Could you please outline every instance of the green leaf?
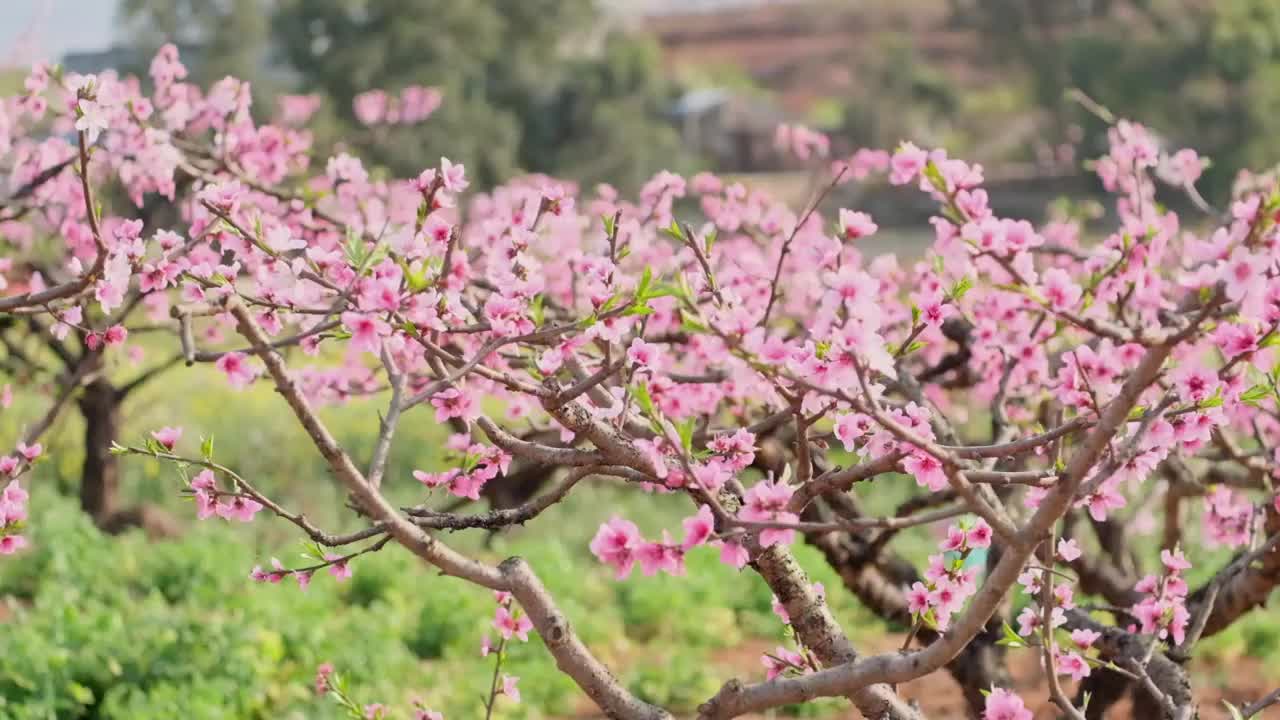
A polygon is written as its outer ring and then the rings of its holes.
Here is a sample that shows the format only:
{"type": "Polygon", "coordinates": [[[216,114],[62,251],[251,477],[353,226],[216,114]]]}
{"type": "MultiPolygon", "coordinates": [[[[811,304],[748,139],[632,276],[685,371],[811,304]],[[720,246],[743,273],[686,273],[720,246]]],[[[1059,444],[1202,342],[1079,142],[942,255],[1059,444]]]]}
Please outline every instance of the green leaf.
{"type": "Polygon", "coordinates": [[[718,237],[718,228],[713,228],[707,235],[704,242],[705,246],[705,254],[710,255],[718,237]]]}
{"type": "Polygon", "coordinates": [[[918,306],[913,302],[911,306],[911,311],[912,325],[913,327],[918,325],[921,317],[922,316],[922,312],[918,306]]]}
{"type": "Polygon", "coordinates": [[[1257,384],[1242,393],[1240,397],[1241,401],[1255,406],[1262,400],[1272,395],[1272,389],[1269,385],[1261,384],[1257,384]]]}
{"type": "Polygon", "coordinates": [[[1219,407],[1223,405],[1223,399],[1221,387],[1220,385],[1212,397],[1203,400],[1198,403],[1198,407],[1203,408],[1208,408],[1219,407]]]}
{"type": "Polygon", "coordinates": [[[643,300],[647,298],[647,293],[652,282],[653,275],[651,266],[645,266],[642,276],[636,288],[635,295],[638,300],[643,300]]]}
{"type": "Polygon", "coordinates": [[[127,447],[121,445],[117,442],[113,442],[109,451],[113,455],[123,455],[128,454],[129,451],[127,447]]]}
{"type": "Polygon", "coordinates": [[[1135,405],[1126,418],[1131,421],[1139,420],[1144,416],[1147,411],[1147,407],[1142,405],[1135,405]]]}
{"type": "Polygon", "coordinates": [[[681,327],[683,331],[698,334],[709,332],[709,328],[704,324],[694,315],[683,310],[680,311],[682,320],[681,327]]]}
{"type": "Polygon", "coordinates": [[[545,316],[545,297],[543,293],[536,294],[530,304],[530,313],[536,327],[540,327],[544,324],[545,316]]]}
{"type": "Polygon", "coordinates": [[[602,218],[603,227],[608,237],[615,237],[617,229],[614,222],[614,217],[607,215],[603,215],[602,218]]]}
{"type": "Polygon", "coordinates": [[[637,383],[632,386],[631,391],[637,402],[637,403],[647,416],[651,418],[656,418],[657,414],[650,394],[647,385],[643,383],[637,383]]]}
{"type": "Polygon", "coordinates": [[[1227,709],[1231,717],[1231,720],[1247,720],[1240,709],[1235,706],[1231,703],[1224,699],[1221,701],[1227,709]]]}
{"type": "Polygon", "coordinates": [[[214,437],[211,433],[209,436],[202,438],[200,450],[202,457],[207,461],[212,461],[214,452],[214,437]]]}
{"type": "Polygon", "coordinates": [[[928,160],[923,172],[926,179],[928,179],[932,186],[941,193],[946,193],[946,182],[943,177],[939,168],[932,160],[928,160]]]}
{"type": "Polygon", "coordinates": [[[963,298],[966,293],[974,286],[968,275],[962,277],[948,293],[948,297],[954,301],[958,301],[963,298]]]}
{"type": "Polygon", "coordinates": [[[1280,333],[1271,332],[1259,345],[1261,348],[1280,346],[1280,333]]]}
{"type": "Polygon", "coordinates": [[[681,445],[687,455],[692,453],[692,441],[695,424],[695,417],[690,417],[675,426],[681,442],[681,445]]]}
{"type": "Polygon", "coordinates": [[[902,350],[901,355],[906,356],[926,346],[926,342],[920,340],[916,340],[902,350]]]}
{"type": "Polygon", "coordinates": [[[67,688],[68,693],[75,702],[84,706],[93,705],[95,696],[91,688],[73,681],[68,683],[67,688]]]}
{"type": "Polygon", "coordinates": [[[999,645],[1014,648],[1028,647],[1023,638],[1019,636],[1009,624],[1007,621],[1003,626],[1003,637],[995,643],[999,645]]]}
{"type": "Polygon", "coordinates": [[[653,314],[655,311],[647,305],[637,302],[630,305],[623,311],[622,316],[644,316],[653,314]]]}
{"type": "Polygon", "coordinates": [[[663,228],[661,232],[682,243],[686,241],[685,235],[683,230],[675,219],[672,219],[670,226],[666,228],[663,228]]]}

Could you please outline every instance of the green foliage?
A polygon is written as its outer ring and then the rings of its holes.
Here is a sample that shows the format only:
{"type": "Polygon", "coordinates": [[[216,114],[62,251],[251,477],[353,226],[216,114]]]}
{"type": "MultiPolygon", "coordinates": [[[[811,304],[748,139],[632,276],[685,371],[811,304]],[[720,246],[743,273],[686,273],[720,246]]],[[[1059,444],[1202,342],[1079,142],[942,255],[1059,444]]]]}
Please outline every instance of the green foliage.
{"type": "MultiPolygon", "coordinates": [[[[406,706],[416,696],[453,717],[474,717],[492,665],[477,652],[482,635],[492,632],[493,600],[488,592],[432,572],[394,545],[353,562],[354,577],[341,585],[322,572],[304,592],[289,578],[278,585],[252,583],[248,569],[277,555],[287,565],[298,563],[302,545],[290,525],[264,518],[249,526],[193,522],[182,539],[156,544],[139,533],[105,538],[68,498],[45,492],[32,494],[32,548],[0,566],[0,717],[27,720],[60,718],[338,718],[341,710],[312,694],[315,667],[329,661],[346,677],[355,700],[406,706]]],[[[724,566],[712,548],[690,553],[688,578],[634,576],[620,583],[585,551],[597,522],[616,512],[632,517],[650,534],[677,526],[689,507],[677,497],[643,495],[611,488],[587,489],[525,531],[500,538],[503,554],[519,553],[536,568],[583,639],[644,696],[690,710],[731,675],[759,673],[756,662],[722,665],[712,659],[755,637],[771,644],[783,642],[781,625],[771,611],[769,590],[753,575],[724,566]],[[560,536],[537,531],[560,528],[560,536]]],[[[524,703],[499,705],[503,718],[538,718],[569,715],[583,700],[536,638],[511,647],[507,671],[520,677],[524,703]]],[[[205,398],[193,418],[217,426],[219,459],[241,467],[255,464],[256,444],[207,417],[226,398],[205,398]]],[[[301,472],[297,477],[275,477],[283,494],[303,493],[316,476],[306,474],[305,446],[280,444],[271,451],[301,472]]],[[[852,627],[880,633],[881,626],[844,593],[833,593],[833,610],[852,627]]],[[[816,580],[834,588],[839,582],[815,551],[797,546],[798,557],[816,580]]],[[[346,435],[359,408],[330,414],[336,428],[346,435]]],[[[124,468],[130,476],[146,474],[150,460],[127,460],[124,468]]],[[[258,410],[256,392],[246,392],[239,401],[258,410]]],[[[460,535],[453,541],[483,555],[460,535]]]]}
{"type": "Polygon", "coordinates": [[[275,5],[273,40],[281,58],[294,70],[303,89],[326,95],[332,116],[327,141],[340,139],[361,149],[362,155],[400,175],[413,175],[445,155],[466,162],[470,175],[485,186],[522,171],[545,172],[589,182],[605,181],[633,187],[660,168],[677,164],[679,139],[659,114],[672,94],[661,74],[656,49],[646,42],[621,33],[599,33],[594,5],[588,0],[535,0],[515,3],[454,2],[450,0],[367,0],[356,12],[347,0],[285,0],[275,5]],[[424,126],[363,134],[353,116],[352,100],[357,93],[376,87],[394,91],[409,84],[437,85],[444,91],[444,104],[424,126]]]}

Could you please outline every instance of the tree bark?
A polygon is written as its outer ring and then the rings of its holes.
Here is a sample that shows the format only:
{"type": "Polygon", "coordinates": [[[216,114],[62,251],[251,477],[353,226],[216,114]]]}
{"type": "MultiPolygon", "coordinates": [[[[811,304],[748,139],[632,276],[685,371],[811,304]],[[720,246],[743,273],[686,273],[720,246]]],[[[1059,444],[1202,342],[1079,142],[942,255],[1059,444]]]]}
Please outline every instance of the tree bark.
{"type": "Polygon", "coordinates": [[[154,538],[173,537],[180,534],[180,528],[171,516],[158,507],[147,504],[124,508],[119,507],[119,458],[110,451],[119,436],[123,395],[108,379],[98,377],[83,387],[78,403],[84,420],[84,455],[80,488],[80,506],[101,530],[114,535],[134,527],[140,527],[154,538]]]}
{"type": "Polygon", "coordinates": [[[114,510],[117,503],[119,476],[118,458],[109,451],[118,437],[120,422],[120,400],[113,384],[104,378],[97,378],[85,386],[79,400],[79,405],[84,421],[84,456],[80,489],[81,508],[100,526],[114,510]]]}

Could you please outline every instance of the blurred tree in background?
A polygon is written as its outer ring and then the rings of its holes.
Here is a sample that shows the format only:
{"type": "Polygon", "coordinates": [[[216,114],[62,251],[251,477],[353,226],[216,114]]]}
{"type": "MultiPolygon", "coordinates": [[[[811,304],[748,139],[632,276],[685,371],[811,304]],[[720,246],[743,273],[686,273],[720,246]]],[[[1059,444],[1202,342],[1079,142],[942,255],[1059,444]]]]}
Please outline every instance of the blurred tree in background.
{"type": "Polygon", "coordinates": [[[1089,0],[1050,3],[1037,0],[952,0],[954,22],[970,25],[980,32],[991,59],[1007,68],[1011,78],[1020,73],[1028,83],[1032,106],[1046,113],[1056,133],[1077,121],[1086,128],[1087,153],[1097,153],[1105,126],[1065,98],[1064,90],[1079,88],[1121,116],[1138,118],[1168,139],[1168,146],[1193,145],[1216,161],[1202,181],[1210,193],[1223,198],[1237,169],[1280,161],[1280,4],[1272,0],[1089,0]]]}
{"type": "Polygon", "coordinates": [[[231,74],[252,79],[259,103],[279,91],[319,93],[326,101],[316,137],[322,150],[344,143],[397,175],[413,175],[445,154],[465,162],[471,176],[486,186],[521,172],[541,172],[589,183],[608,179],[635,187],[659,169],[680,166],[678,135],[662,115],[674,94],[661,71],[657,49],[651,40],[609,26],[591,0],[504,0],[500,2],[459,2],[452,0],[284,0],[272,4],[259,0],[125,0],[122,10],[129,38],[146,56],[169,37],[198,50],[197,81],[231,74]],[[445,100],[427,124],[369,129],[357,122],[352,103],[358,93],[377,88],[393,93],[409,85],[437,86],[445,100]]]}
{"type": "Polygon", "coordinates": [[[175,42],[188,54],[197,53],[198,62],[191,63],[191,81],[204,86],[227,75],[253,79],[256,92],[264,91],[264,69],[269,62],[270,16],[261,0],[121,0],[120,9],[121,31],[139,51],[139,67],[121,68],[145,77],[146,65],[157,49],[166,42],[175,42]]]}

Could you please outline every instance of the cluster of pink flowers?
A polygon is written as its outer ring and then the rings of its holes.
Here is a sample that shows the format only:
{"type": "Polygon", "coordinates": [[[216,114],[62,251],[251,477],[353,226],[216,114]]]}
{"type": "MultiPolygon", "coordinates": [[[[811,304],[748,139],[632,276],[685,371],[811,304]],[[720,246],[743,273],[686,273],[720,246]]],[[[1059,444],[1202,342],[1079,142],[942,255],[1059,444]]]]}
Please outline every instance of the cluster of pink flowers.
{"type": "MultiPolygon", "coordinates": [[[[1147,496],[1171,460],[1245,461],[1250,479],[1278,464],[1272,453],[1234,449],[1232,430],[1266,448],[1280,443],[1274,364],[1280,329],[1280,202],[1258,178],[1235,198],[1216,231],[1199,232],[1156,201],[1153,176],[1189,191],[1206,164],[1193,151],[1166,152],[1145,127],[1117,122],[1095,172],[1119,200],[1116,232],[1088,244],[1074,219],[1034,224],[997,215],[983,186],[984,167],[906,142],[891,153],[865,149],[832,163],[832,184],[884,174],[889,184],[919,188],[943,208],[931,221],[935,239],[919,261],[871,255],[864,239],[880,231],[874,217],[843,207],[834,222],[713,174],[658,173],[630,200],[608,185],[590,192],[541,176],[471,193],[465,166],[445,158],[413,178],[389,179],[347,151],[313,161],[310,134],[299,126],[318,108],[314,97],[285,98],[280,125],[256,125],[249,85],[230,77],[206,89],[189,85],[175,48],[166,45],[149,68],[156,91],[145,97],[137,80],[32,70],[21,97],[0,106],[0,150],[15,188],[57,170],[33,192],[29,220],[2,223],[15,248],[62,241],[65,259],[42,275],[4,258],[0,286],[34,293],[64,287],[51,302],[34,303],[54,339],[140,352],[129,315],[136,306],[155,324],[179,324],[185,355],[214,363],[232,388],[246,388],[266,372],[279,389],[314,403],[337,403],[397,389],[396,415],[430,406],[437,422],[466,427],[448,441],[447,471],[411,473],[423,486],[474,500],[513,463],[563,460],[652,492],[686,493],[699,505],[680,538],[644,538],[635,524],[616,516],[599,528],[589,549],[622,578],[632,572],[681,574],[692,547],[717,546],[724,562],[743,569],[759,547],[778,554],[794,541],[814,468],[794,465],[743,488],[770,422],[796,423],[819,450],[833,438],[859,462],[908,473],[926,496],[991,481],[1013,491],[999,500],[1057,513],[982,513],[1005,535],[1039,523],[1043,533],[1072,511],[1102,521],[1147,496]],[[174,229],[145,228],[137,219],[90,211],[87,190],[119,182],[132,202],[167,196],[176,210],[174,229]],[[1010,435],[982,451],[945,436],[988,409],[1010,435]],[[1089,460],[1082,433],[1105,431],[1098,460],[1089,460]],[[1146,357],[1157,361],[1143,387],[1125,389],[1146,357]],[[288,373],[262,347],[254,328],[279,351],[288,373]],[[80,169],[78,141],[92,147],[93,162],[80,169]],[[1102,420],[1119,402],[1128,415],[1102,420]],[[1056,494],[1068,480],[1076,496],[1056,494]]],[[[977,520],[955,523],[906,598],[915,621],[946,633],[967,626],[954,617],[975,600],[975,552],[991,544],[992,527],[977,520]]],[[[1077,629],[1059,650],[1053,638],[1075,605],[1072,585],[1031,564],[1018,579],[1034,598],[1017,618],[1020,636],[1040,635],[1056,674],[1088,677],[1096,633],[1077,629]]],[[[1183,555],[1168,551],[1163,574],[1140,582],[1136,630],[1181,643],[1188,625],[1183,555]]],[[[189,484],[199,517],[246,521],[276,504],[207,458],[189,484]]],[[[1210,542],[1239,548],[1253,539],[1261,489],[1240,485],[1209,492],[1203,530],[1210,542]]],[[[408,88],[395,97],[376,90],[357,97],[353,111],[372,133],[425,119],[440,101],[430,88],[408,88]]],[[[34,444],[0,460],[8,484],[0,508],[0,551],[21,548],[27,495],[15,480],[42,451],[34,444]]],[[[355,556],[314,551],[310,568],[254,567],[253,579],[276,584],[291,574],[303,588],[322,567],[343,581],[355,556]]],[[[502,593],[494,615],[499,675],[505,642],[527,639],[533,623],[502,593]]],[[[778,128],[779,148],[803,160],[831,155],[827,137],[799,125],[778,128]]],[[[820,666],[801,642],[763,659],[770,679],[820,666]]],[[[989,720],[1027,720],[1030,713],[1018,696],[995,688],[986,702],[989,720]]],[[[146,452],[170,459],[183,438],[181,427],[152,432],[146,452]]],[[[1080,560],[1081,544],[1070,538],[1057,543],[1055,563],[1080,560]]],[[[517,677],[502,675],[501,693],[518,700],[517,677]]],[[[377,703],[352,707],[371,717],[388,712],[377,703]]],[[[318,688],[330,693],[331,671],[317,675],[318,688]]]]}
{"type": "Polygon", "coordinates": [[[396,97],[383,90],[371,90],[356,95],[353,101],[353,109],[357,119],[366,126],[389,125],[414,125],[422,122],[431,116],[441,105],[443,96],[439,88],[419,86],[409,86],[402,89],[396,97]]]}
{"type": "Polygon", "coordinates": [[[1161,551],[1161,561],[1165,571],[1162,576],[1147,575],[1135,585],[1135,590],[1144,595],[1143,599],[1133,606],[1131,611],[1140,624],[1139,632],[1154,635],[1160,639],[1172,638],[1174,644],[1182,644],[1191,615],[1186,607],[1188,587],[1181,573],[1191,567],[1179,548],[1161,551]]]}
{"type": "Polygon", "coordinates": [[[472,442],[467,434],[455,434],[449,438],[445,448],[458,456],[459,466],[439,473],[429,473],[419,470],[412,471],[413,477],[428,488],[444,487],[455,496],[476,500],[480,499],[480,492],[489,481],[501,474],[507,474],[512,460],[511,455],[497,447],[472,442]]]}
{"type": "MultiPolygon", "coordinates": [[[[900,441],[895,434],[866,414],[856,412],[836,416],[834,434],[848,452],[857,450],[873,461],[897,453],[906,453],[901,462],[903,471],[913,476],[918,485],[935,492],[947,487],[948,479],[942,462],[933,454],[900,441]]],[[[901,408],[891,408],[886,412],[891,420],[924,441],[935,441],[935,434],[930,422],[931,413],[928,409],[912,401],[901,408]]]]}
{"type": "Polygon", "coordinates": [[[203,520],[215,516],[230,520],[237,520],[241,522],[250,522],[258,512],[263,509],[263,504],[241,492],[227,492],[219,490],[215,473],[211,470],[205,468],[188,482],[189,489],[196,503],[198,517],[203,520]]]}
{"type": "MultiPolygon", "coordinates": [[[[533,628],[533,624],[519,609],[513,605],[514,599],[510,593],[502,591],[495,591],[494,595],[497,603],[493,625],[503,639],[509,641],[514,637],[518,638],[521,642],[528,642],[528,634],[533,628]]],[[[488,646],[487,636],[483,645],[488,646]]]]}
{"type": "MultiPolygon", "coordinates": [[[[1039,568],[1028,568],[1018,577],[1018,582],[1033,600],[1023,608],[1017,618],[1019,635],[1026,637],[1035,634],[1047,634],[1067,623],[1066,611],[1075,608],[1073,586],[1068,583],[1058,583],[1053,585],[1048,629],[1044,624],[1044,611],[1040,604],[1042,585],[1047,574],[1046,570],[1039,568]]],[[[1059,540],[1056,550],[1056,558],[1066,563],[1076,560],[1082,552],[1075,540],[1059,540]]],[[[1074,668],[1078,665],[1073,657],[1064,661],[1074,668]]],[[[1083,669],[1083,674],[1088,675],[1087,664],[1083,669]]]]}
{"type": "MultiPolygon", "coordinates": [[[[714,531],[714,521],[710,507],[703,505],[695,515],[683,521],[685,533],[681,543],[673,542],[668,532],[663,530],[663,542],[651,542],[644,540],[637,526],[633,523],[616,516],[600,526],[589,546],[591,551],[601,562],[614,568],[618,579],[625,579],[638,561],[645,575],[651,576],[660,571],[673,575],[683,575],[685,571],[684,556],[691,548],[708,543],[714,531]]],[[[742,549],[734,544],[733,556],[736,563],[736,553],[742,549]]],[[[722,556],[727,555],[731,551],[722,551],[722,556]]]]}
{"type": "Polygon", "coordinates": [[[27,543],[26,537],[20,534],[27,518],[27,508],[28,494],[21,486],[17,479],[11,479],[0,494],[0,555],[12,554],[24,548],[27,543]]]}
{"type": "Polygon", "coordinates": [[[1254,520],[1257,515],[1257,510],[1247,497],[1220,485],[1205,496],[1205,510],[1202,520],[1207,547],[1225,546],[1234,548],[1247,545],[1254,532],[1254,520]]]}
{"type": "Polygon", "coordinates": [[[986,698],[983,720],[1033,720],[1034,716],[1033,712],[1027,708],[1023,699],[1011,691],[1000,688],[993,688],[986,698]]]}
{"type": "Polygon", "coordinates": [[[890,154],[884,150],[865,148],[860,148],[847,158],[833,161],[831,171],[832,177],[839,177],[841,183],[864,180],[873,173],[881,173],[888,170],[890,162],[890,154]]]}
{"type": "Polygon", "coordinates": [[[961,609],[966,600],[975,593],[977,568],[965,567],[972,551],[990,547],[993,529],[983,520],[978,519],[970,523],[959,523],[949,527],[946,539],[939,545],[942,553],[929,556],[929,566],[925,573],[925,582],[915,582],[906,592],[908,610],[916,621],[943,632],[948,627],[952,616],[961,609]]]}
{"type": "MultiPolygon", "coordinates": [[[[249,576],[255,582],[264,582],[272,584],[278,584],[286,577],[291,576],[296,580],[300,589],[304,590],[308,588],[314,573],[315,569],[291,569],[285,568],[278,558],[272,557],[271,562],[271,569],[267,570],[258,565],[254,566],[249,576]]],[[[348,561],[350,557],[329,553],[325,553],[319,565],[328,569],[329,574],[333,576],[337,582],[343,582],[351,577],[353,573],[348,561]]]]}
{"type": "Polygon", "coordinates": [[[830,140],[825,134],[799,124],[780,124],[775,128],[774,144],[777,149],[790,154],[801,160],[807,160],[813,157],[822,158],[827,156],[830,151],[830,140]]]}

